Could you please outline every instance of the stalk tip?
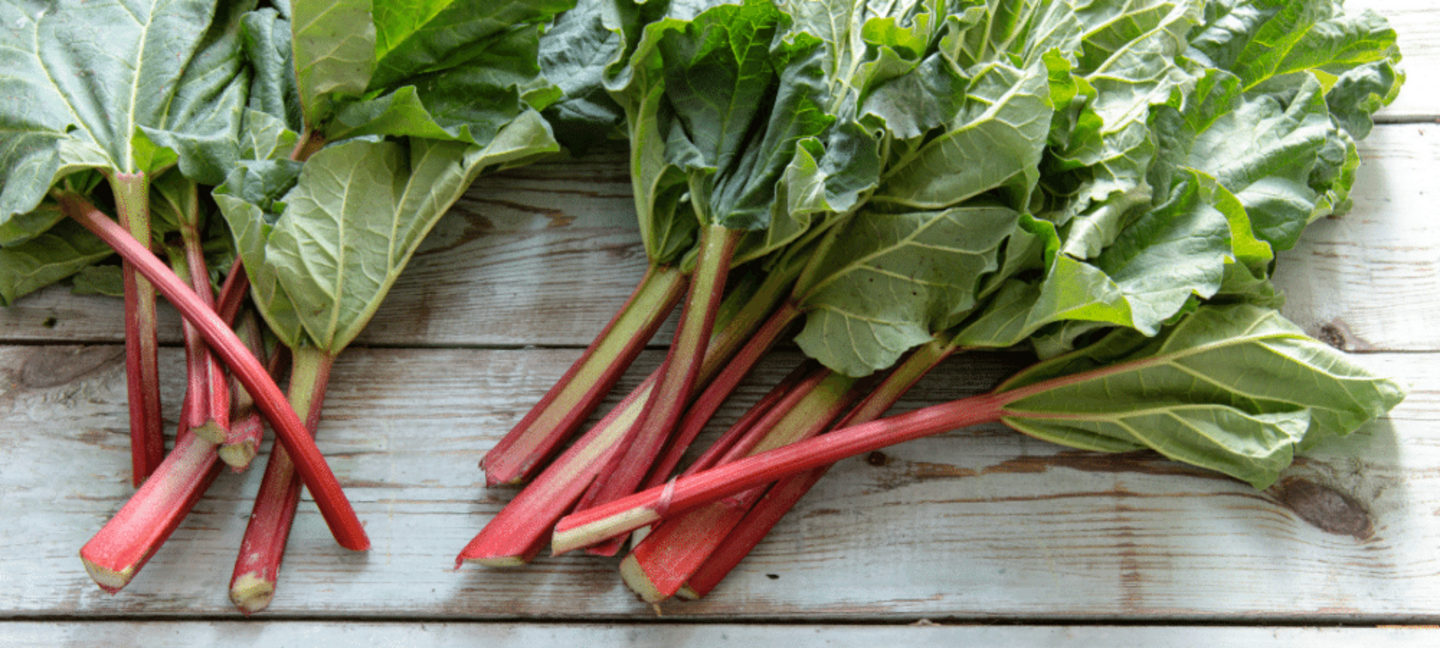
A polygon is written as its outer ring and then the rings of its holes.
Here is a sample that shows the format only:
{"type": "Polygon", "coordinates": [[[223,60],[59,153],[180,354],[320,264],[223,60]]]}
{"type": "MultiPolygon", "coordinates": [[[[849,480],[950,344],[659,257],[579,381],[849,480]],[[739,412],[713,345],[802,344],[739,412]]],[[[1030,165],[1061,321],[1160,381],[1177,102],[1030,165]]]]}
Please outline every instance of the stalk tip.
{"type": "Polygon", "coordinates": [[[103,590],[112,595],[117,593],[134,577],[136,570],[134,565],[118,571],[104,567],[83,556],[82,561],[87,572],[94,582],[103,590]]]}
{"type": "Polygon", "coordinates": [[[659,590],[633,554],[628,555],[621,561],[619,569],[620,575],[627,586],[647,603],[655,604],[667,598],[659,590]]]}
{"type": "Polygon", "coordinates": [[[254,613],[266,609],[273,600],[275,591],[275,583],[265,579],[254,572],[249,572],[238,577],[233,581],[230,591],[230,598],[233,604],[247,617],[254,613]]]}

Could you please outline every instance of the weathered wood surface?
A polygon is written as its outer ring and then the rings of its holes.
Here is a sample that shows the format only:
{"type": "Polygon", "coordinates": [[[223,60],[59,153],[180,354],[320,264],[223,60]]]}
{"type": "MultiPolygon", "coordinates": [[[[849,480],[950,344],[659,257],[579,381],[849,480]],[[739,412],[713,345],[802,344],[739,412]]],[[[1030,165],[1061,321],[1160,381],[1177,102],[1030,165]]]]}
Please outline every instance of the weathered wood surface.
{"type": "Polygon", "coordinates": [[[1146,646],[1152,648],[1187,648],[1195,646],[1346,648],[1363,645],[1393,648],[1431,648],[1440,633],[1428,628],[1311,628],[1123,627],[953,626],[927,625],[876,627],[795,625],[763,627],[739,625],[699,625],[685,624],[536,626],[531,624],[286,622],[269,624],[217,622],[65,623],[0,623],[0,648],[34,647],[73,648],[100,646],[144,646],[148,648],[193,648],[197,646],[232,645],[320,648],[350,648],[354,646],[425,646],[437,648],[485,646],[582,646],[586,648],[671,648],[676,646],[737,647],[799,645],[838,648],[870,648],[874,646],[1025,646],[1035,648],[1092,648],[1098,646],[1146,646]]]}
{"type": "MultiPolygon", "coordinates": [[[[1404,623],[1440,617],[1440,517],[1440,429],[1440,371],[1432,354],[1375,353],[1359,356],[1367,366],[1415,385],[1413,395],[1386,420],[1292,468],[1286,488],[1266,493],[1143,453],[1114,457],[1070,451],[993,427],[951,433],[844,462],[734,575],[705,601],[662,606],[668,618],[835,621],[1024,619],[1404,623]]],[[[619,583],[612,560],[548,556],[522,570],[452,569],[453,556],[510,495],[484,487],[475,463],[577,352],[573,350],[356,349],[340,359],[319,438],[376,545],[367,555],[337,549],[311,504],[304,505],[290,547],[280,593],[266,617],[406,617],[434,619],[638,619],[654,614],[619,583]]],[[[0,599],[8,616],[235,616],[225,594],[234,552],[259,475],[225,476],[135,582],[117,596],[105,595],[88,580],[74,552],[126,498],[128,461],[119,347],[0,346],[6,396],[0,404],[0,437],[7,463],[0,481],[0,599]]],[[[921,385],[905,408],[981,391],[1016,367],[1017,357],[993,353],[954,363],[921,385]]],[[[781,353],[766,363],[757,383],[774,382],[798,357],[781,353]]],[[[177,402],[180,353],[165,355],[167,403],[177,402]]],[[[642,358],[645,370],[659,362],[659,351],[642,358]]]]}

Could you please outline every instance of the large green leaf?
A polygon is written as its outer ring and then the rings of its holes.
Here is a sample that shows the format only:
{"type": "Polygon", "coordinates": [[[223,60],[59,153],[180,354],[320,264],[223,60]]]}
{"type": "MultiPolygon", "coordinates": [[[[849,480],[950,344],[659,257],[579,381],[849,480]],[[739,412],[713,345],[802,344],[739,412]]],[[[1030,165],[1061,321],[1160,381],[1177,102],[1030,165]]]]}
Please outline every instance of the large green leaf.
{"type": "Polygon", "coordinates": [[[982,64],[972,75],[963,107],[943,128],[943,132],[927,140],[924,145],[889,163],[870,202],[898,209],[939,209],[958,204],[986,192],[1005,188],[1016,207],[1024,208],[1039,176],[1038,163],[1046,142],[1053,111],[1049,96],[1049,73],[1043,61],[1018,69],[1004,62],[982,64]]]}
{"type": "Polygon", "coordinates": [[[120,3],[65,2],[40,4],[0,3],[0,24],[6,25],[7,45],[0,49],[0,95],[11,98],[0,109],[0,128],[13,134],[0,149],[0,241],[13,242],[34,236],[54,222],[18,217],[33,211],[55,180],[78,170],[91,168],[120,173],[157,172],[179,161],[190,171],[216,181],[219,170],[216,161],[234,153],[224,133],[233,133],[239,122],[237,99],[243,104],[243,92],[230,85],[247,83],[237,67],[238,43],[232,30],[246,3],[230,3],[211,29],[215,4],[199,0],[135,1],[120,3]],[[156,138],[176,149],[156,145],[156,138]]]}
{"type": "Polygon", "coordinates": [[[1265,489],[1292,460],[1294,452],[1332,436],[1347,434],[1392,408],[1404,397],[1404,390],[1393,382],[1376,377],[1334,349],[1308,336],[1273,310],[1247,305],[1202,308],[1153,339],[1122,330],[1085,349],[1037,365],[1008,380],[996,391],[1005,402],[1003,423],[1027,434],[1066,445],[1108,452],[1150,447],[1170,458],[1216,470],[1265,489]]]}
{"type": "Polygon", "coordinates": [[[306,162],[293,189],[284,196],[278,219],[265,236],[263,262],[273,269],[279,286],[288,295],[309,339],[321,348],[336,354],[352,340],[369,320],[427,232],[484,169],[516,164],[555,149],[555,144],[539,115],[530,111],[505,128],[484,148],[464,143],[413,139],[406,141],[349,141],[322,149],[306,162]]]}
{"type": "Polygon", "coordinates": [[[982,278],[998,267],[1002,245],[1016,225],[1018,214],[1003,206],[967,206],[935,211],[888,214],[862,212],[833,234],[835,242],[811,268],[815,280],[797,288],[797,304],[808,311],[805,326],[796,339],[805,353],[833,370],[860,377],[892,365],[905,351],[930,340],[934,332],[954,326],[960,315],[973,308],[982,278]]]}

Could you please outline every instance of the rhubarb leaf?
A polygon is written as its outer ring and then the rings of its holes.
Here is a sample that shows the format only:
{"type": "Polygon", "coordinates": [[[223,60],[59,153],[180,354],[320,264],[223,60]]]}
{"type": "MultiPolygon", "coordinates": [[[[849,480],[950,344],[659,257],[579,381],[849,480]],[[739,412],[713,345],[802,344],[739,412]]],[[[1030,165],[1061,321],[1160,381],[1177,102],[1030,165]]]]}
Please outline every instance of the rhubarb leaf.
{"type": "Polygon", "coordinates": [[[531,111],[504,128],[487,147],[419,139],[404,141],[348,141],[322,149],[303,165],[295,185],[279,201],[284,206],[273,226],[257,225],[252,210],[247,228],[236,227],[237,239],[264,238],[262,262],[274,271],[277,285],[292,300],[294,311],[311,342],[333,354],[347,346],[368,321],[428,231],[482,170],[523,162],[556,147],[539,115],[531,111]]]}
{"type": "Polygon", "coordinates": [[[1152,339],[1124,329],[1087,348],[1039,364],[1006,381],[995,391],[1006,400],[1002,422],[1027,434],[1066,445],[1105,452],[1150,447],[1168,457],[1231,475],[1262,489],[1274,482],[1295,453],[1328,438],[1349,433],[1392,408],[1404,397],[1404,390],[1394,382],[1376,377],[1334,349],[1308,336],[1273,310],[1247,305],[1203,307],[1152,339]]]}
{"type": "Polygon", "coordinates": [[[973,309],[982,277],[997,268],[1002,245],[1016,225],[1018,214],[1007,207],[976,205],[936,211],[889,214],[862,213],[836,231],[836,243],[828,249],[814,272],[820,279],[797,292],[797,303],[808,311],[804,328],[795,339],[805,353],[833,370],[851,376],[863,376],[892,365],[906,350],[929,341],[934,333],[957,324],[956,314],[973,309]]]}
{"type": "Polygon", "coordinates": [[[358,98],[364,94],[376,65],[376,30],[372,20],[370,0],[295,0],[292,4],[292,48],[298,95],[307,128],[313,129],[327,121],[332,113],[336,99],[342,97],[358,98]]]}
{"type": "Polygon", "coordinates": [[[70,276],[114,254],[109,246],[79,225],[69,221],[63,221],[26,242],[0,248],[0,306],[8,306],[20,297],[70,276]]]}
{"type": "Polygon", "coordinates": [[[247,3],[229,3],[216,21],[213,2],[187,1],[113,4],[67,2],[42,7],[0,3],[0,24],[6,25],[9,46],[0,49],[0,65],[7,73],[0,81],[0,91],[14,99],[0,113],[0,128],[17,133],[0,151],[0,241],[14,242],[35,236],[55,222],[19,217],[32,212],[58,178],[91,167],[118,173],[157,172],[179,161],[186,170],[217,180],[218,160],[226,159],[232,145],[222,134],[238,128],[238,111],[231,110],[238,95],[229,84],[245,82],[237,67],[232,25],[247,3]]]}

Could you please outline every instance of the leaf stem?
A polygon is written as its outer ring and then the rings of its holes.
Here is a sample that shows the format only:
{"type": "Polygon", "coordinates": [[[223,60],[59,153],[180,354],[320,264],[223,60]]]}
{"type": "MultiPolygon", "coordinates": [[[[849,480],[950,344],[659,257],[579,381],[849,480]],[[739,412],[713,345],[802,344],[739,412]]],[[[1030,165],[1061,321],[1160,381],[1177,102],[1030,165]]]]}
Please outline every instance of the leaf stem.
{"type": "Polygon", "coordinates": [[[651,265],[630,297],[584,353],[515,427],[485,455],[480,467],[486,472],[487,485],[517,483],[533,478],[564,441],[569,439],[599,405],[683,296],[687,282],[686,276],[676,268],[651,265]]]}
{"type": "MultiPolygon", "coordinates": [[[[236,561],[230,587],[231,601],[247,616],[264,609],[272,600],[288,537],[292,527],[303,485],[297,477],[294,463],[283,447],[275,447],[270,454],[260,488],[253,507],[236,561]]],[[[290,402],[298,416],[304,416],[307,433],[313,436],[319,424],[320,414],[335,357],[314,347],[303,346],[292,350],[292,367],[289,390],[290,402]]]]}
{"type": "MultiPolygon", "coordinates": [[[[122,266],[125,306],[125,323],[127,382],[131,436],[132,482],[138,487],[164,460],[164,438],[158,370],[158,343],[155,288],[136,272],[136,268],[127,260],[122,266]]],[[[144,172],[132,174],[116,173],[109,177],[121,227],[135,240],[148,249],[151,238],[149,211],[149,178],[144,172]]]]}
{"type": "Polygon", "coordinates": [[[370,544],[362,526],[333,473],[284,396],[262,366],[221,319],[203,306],[194,293],[146,248],[134,239],[123,229],[78,195],[62,192],[57,197],[66,213],[106,242],[154,284],[188,321],[192,322],[245,386],[272,424],[280,441],[296,460],[299,472],[338,543],[351,550],[366,550],[370,544]]]}
{"type": "Polygon", "coordinates": [[[596,480],[581,501],[582,508],[609,501],[633,492],[643,482],[682,415],[694,388],[720,303],[732,256],[743,232],[713,225],[702,230],[700,248],[686,303],[672,344],[660,372],[660,378],[637,425],[630,432],[602,471],[603,478],[596,480]]]}

